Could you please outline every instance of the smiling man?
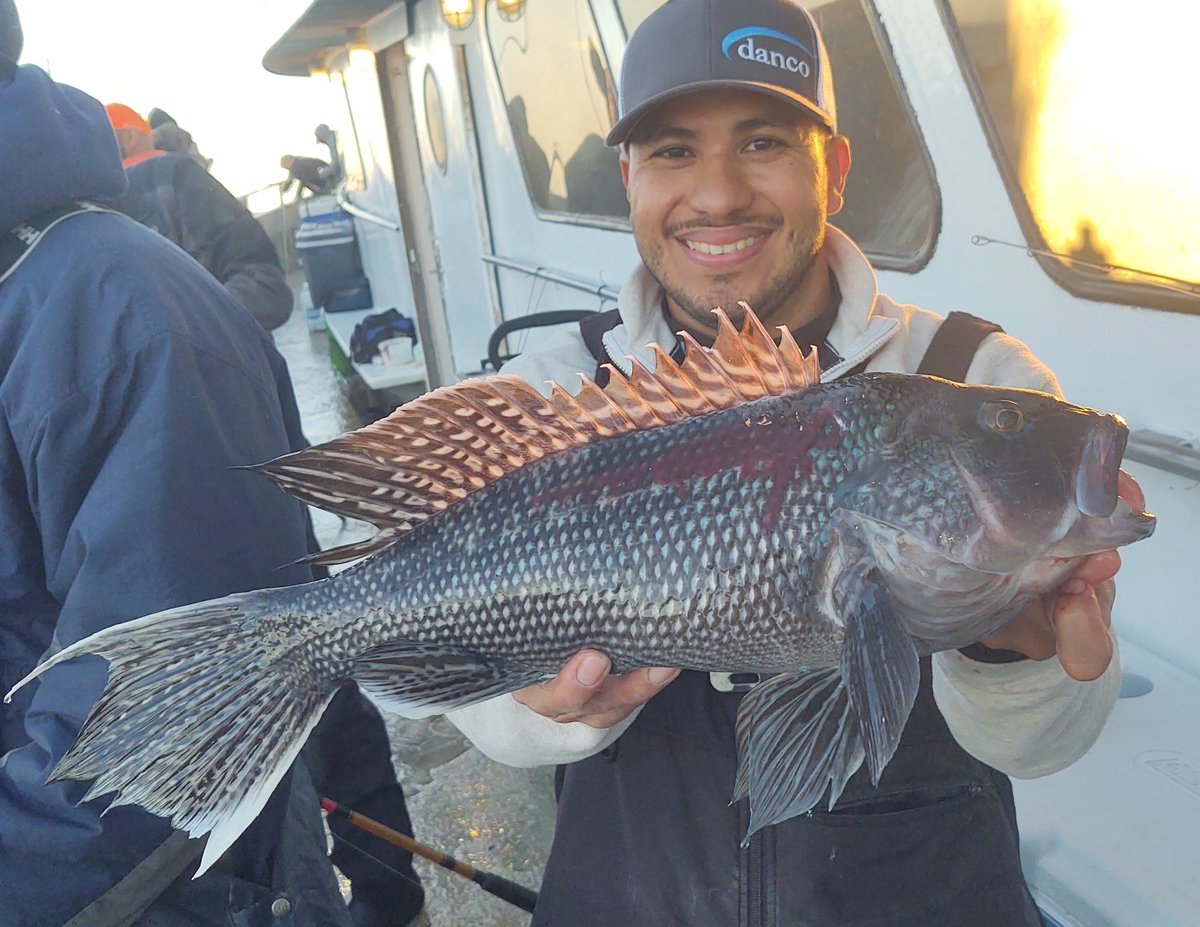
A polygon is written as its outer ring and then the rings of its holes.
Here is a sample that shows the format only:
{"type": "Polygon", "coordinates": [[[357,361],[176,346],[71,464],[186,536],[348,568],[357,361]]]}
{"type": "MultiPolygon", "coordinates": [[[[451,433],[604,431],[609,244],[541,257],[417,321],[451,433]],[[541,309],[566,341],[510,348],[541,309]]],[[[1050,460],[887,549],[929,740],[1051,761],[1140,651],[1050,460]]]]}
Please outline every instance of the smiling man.
{"type": "Polygon", "coordinates": [[[738,89],[719,87],[662,102],[649,117],[635,121],[621,165],[636,239],[645,267],[664,290],[669,317],[693,331],[715,336],[714,304],[734,308],[740,299],[749,303],[765,322],[795,329],[813,320],[830,302],[832,294],[825,243],[827,215],[840,209],[851,156],[847,142],[799,110],[793,103],[738,89]]]}
{"type": "MultiPolygon", "coordinates": [[[[534,925],[732,925],[1037,927],[1042,924],[1021,874],[1016,821],[1008,775],[1040,776],[1071,764],[1092,745],[1115,701],[1120,675],[1108,624],[1119,557],[1111,551],[1086,558],[1066,585],[979,645],[922,661],[922,685],[899,747],[876,787],[860,769],[832,811],[821,808],[766,829],[745,842],[747,803],[731,803],[737,757],[735,722],[746,681],[664,667],[611,676],[609,658],[595,651],[577,654],[552,681],[452,713],[451,718],[486,754],[518,766],[560,762],[558,824],[534,925]]],[[[786,325],[800,345],[815,345],[826,381],[864,371],[927,372],[974,382],[1058,392],[1057,380],[1024,346],[988,323],[958,315],[952,321],[882,295],[867,257],[827,219],[840,210],[851,161],[849,141],[838,135],[832,76],[813,17],[789,0],[672,0],[649,17],[630,39],[623,62],[619,118],[607,141],[618,148],[641,262],[622,289],[617,310],[596,316],[538,352],[525,353],[505,369],[539,385],[608,364],[628,373],[631,353],[653,366],[650,341],[683,350],[674,333],[687,328],[702,344],[715,336],[714,306],[749,302],[769,330],[786,325]]],[[[1121,494],[1138,505],[1141,491],[1124,477],[1121,494]]]]}

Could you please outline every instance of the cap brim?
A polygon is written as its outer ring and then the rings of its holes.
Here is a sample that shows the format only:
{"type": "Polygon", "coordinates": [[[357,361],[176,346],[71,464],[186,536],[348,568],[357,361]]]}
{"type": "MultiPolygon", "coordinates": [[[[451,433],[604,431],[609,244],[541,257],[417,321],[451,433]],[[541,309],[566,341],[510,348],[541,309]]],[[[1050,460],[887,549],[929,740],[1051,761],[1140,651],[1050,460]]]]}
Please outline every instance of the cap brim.
{"type": "Polygon", "coordinates": [[[810,100],[798,94],[794,94],[773,85],[744,80],[720,79],[694,83],[671,89],[650,98],[627,113],[615,123],[605,139],[605,144],[610,147],[617,147],[626,141],[649,111],[672,99],[704,90],[726,88],[748,90],[779,99],[798,107],[835,133],[836,124],[829,113],[822,111],[810,100]]]}

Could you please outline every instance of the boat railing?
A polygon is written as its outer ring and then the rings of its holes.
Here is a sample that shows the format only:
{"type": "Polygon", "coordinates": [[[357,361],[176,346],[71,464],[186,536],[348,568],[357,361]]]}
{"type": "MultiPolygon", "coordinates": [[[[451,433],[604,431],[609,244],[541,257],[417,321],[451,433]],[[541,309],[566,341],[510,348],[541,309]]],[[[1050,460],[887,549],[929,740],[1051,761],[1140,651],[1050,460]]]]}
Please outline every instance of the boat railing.
{"type": "Polygon", "coordinates": [[[336,191],[337,204],[346,212],[355,217],[394,232],[400,232],[402,227],[399,222],[366,209],[354,202],[341,184],[336,191]]]}
{"type": "Polygon", "coordinates": [[[1200,447],[1193,441],[1149,428],[1142,427],[1131,430],[1125,454],[1128,459],[1188,478],[1200,481],[1200,447]]]}
{"type": "Polygon", "coordinates": [[[615,302],[620,290],[604,283],[535,265],[487,253],[480,255],[485,263],[514,271],[561,286],[598,296],[603,300],[615,302]]]}

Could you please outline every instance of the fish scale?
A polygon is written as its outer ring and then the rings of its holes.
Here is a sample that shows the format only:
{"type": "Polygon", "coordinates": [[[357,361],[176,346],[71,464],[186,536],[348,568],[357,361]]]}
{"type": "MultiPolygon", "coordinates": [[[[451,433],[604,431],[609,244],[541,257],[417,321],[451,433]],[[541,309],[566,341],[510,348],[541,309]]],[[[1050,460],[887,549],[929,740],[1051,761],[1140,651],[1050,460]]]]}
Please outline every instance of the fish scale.
{"type": "Polygon", "coordinates": [[[336,576],[305,586],[245,593],[128,622],[71,645],[42,663],[17,688],[55,664],[89,652],[109,660],[109,682],[55,777],[93,779],[89,797],[115,792],[114,803],[137,803],[193,835],[210,834],[199,871],[211,865],[258,813],[340,685],[353,681],[382,707],[420,718],[538,683],[583,647],[602,649],[620,670],[653,665],[772,674],[743,697],[737,718],[739,767],[734,799],[749,799],[751,832],[837,799],[848,777],[865,761],[875,782],[895,749],[917,691],[919,655],[980,640],[1065,579],[1075,558],[1149,536],[1155,520],[1117,499],[1118,467],[1128,431],[1120,420],[1031,391],[962,386],[927,377],[871,373],[821,385],[814,351],[805,356],[784,330],[777,345],[745,306],[741,332],[719,312],[719,334],[710,352],[682,333],[687,355],[679,365],[656,347],[654,370],[636,364],[628,381],[614,372],[605,391],[586,378],[576,396],[554,386],[548,398],[517,378],[502,376],[436,390],[370,427],[258,467],[303,501],[376,524],[375,538],[319,555],[323,563],[370,556],[336,576]]]}
{"type": "MultiPolygon", "coordinates": [[[[625,439],[593,445],[520,469],[511,481],[484,490],[416,530],[380,558],[430,565],[420,571],[388,570],[397,587],[380,586],[379,594],[397,609],[391,634],[441,642],[546,672],[555,671],[564,657],[587,645],[607,651],[623,666],[681,665],[693,668],[750,669],[770,654],[777,668],[835,657],[841,641],[839,630],[825,621],[782,615],[779,606],[807,598],[814,552],[789,542],[798,533],[818,545],[839,473],[832,467],[813,468],[809,480],[789,480],[775,530],[761,529],[761,513],[775,488],[775,478],[740,479],[741,460],[723,460],[724,469],[703,479],[665,486],[653,481],[655,463],[683,450],[701,472],[712,464],[685,452],[694,446],[739,439],[748,430],[771,429],[793,468],[810,469],[787,430],[788,420],[820,418],[820,408],[838,404],[839,392],[862,392],[862,385],[837,385],[832,394],[763,399],[748,407],[688,420],[684,428],[634,433],[625,439]],[[668,634],[660,614],[646,614],[645,603],[669,603],[684,617],[683,636],[668,634]],[[519,645],[499,631],[521,617],[529,618],[528,640],[519,645]],[[577,494],[538,506],[549,488],[576,487],[577,494]],[[646,474],[640,485],[613,485],[612,472],[646,474]],[[594,564],[594,569],[563,576],[559,563],[594,564]],[[598,561],[584,556],[583,545],[594,544],[604,554],[598,561]],[[471,562],[467,571],[437,569],[434,565],[471,562]],[[719,550],[724,569],[699,569],[700,562],[716,563],[719,550]],[[431,624],[448,630],[448,638],[429,633],[431,624]],[[547,642],[532,654],[524,650],[535,641],[547,642]],[[704,528],[722,523],[723,534],[704,528]],[[536,594],[536,608],[523,604],[536,594]],[[545,578],[532,589],[531,577],[545,578]],[[417,609],[419,619],[404,616],[417,609]]],[[[830,428],[844,445],[869,446],[845,429],[830,428]]],[[[354,569],[339,584],[358,582],[354,569]]]]}

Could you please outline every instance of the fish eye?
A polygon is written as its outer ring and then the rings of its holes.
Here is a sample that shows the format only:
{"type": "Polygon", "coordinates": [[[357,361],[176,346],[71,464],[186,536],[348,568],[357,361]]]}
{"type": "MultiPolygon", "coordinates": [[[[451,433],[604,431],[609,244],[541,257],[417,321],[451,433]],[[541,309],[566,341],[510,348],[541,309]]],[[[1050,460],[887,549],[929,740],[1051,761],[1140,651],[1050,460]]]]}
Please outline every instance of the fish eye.
{"type": "Polygon", "coordinates": [[[1025,425],[1025,416],[1019,405],[1011,401],[1005,400],[995,400],[985,404],[981,412],[982,423],[991,430],[1003,433],[1012,433],[1020,430],[1025,425]]]}

